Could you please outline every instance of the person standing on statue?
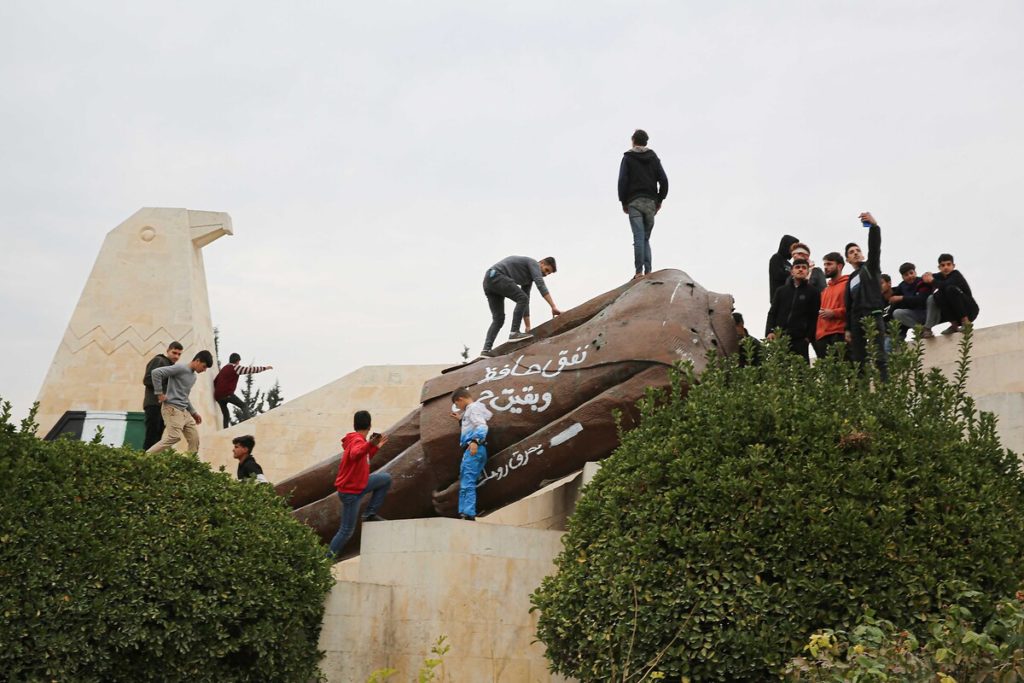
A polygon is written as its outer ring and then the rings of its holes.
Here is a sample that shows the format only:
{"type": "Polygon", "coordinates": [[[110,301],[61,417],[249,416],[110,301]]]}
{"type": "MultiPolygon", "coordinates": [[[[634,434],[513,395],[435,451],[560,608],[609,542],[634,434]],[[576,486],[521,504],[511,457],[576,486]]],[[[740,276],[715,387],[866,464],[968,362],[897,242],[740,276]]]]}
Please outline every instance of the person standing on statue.
{"type": "Polygon", "coordinates": [[[632,147],[624,153],[620,165],[618,181],[618,196],[623,212],[628,215],[633,238],[635,279],[652,272],[652,261],[650,238],[655,222],[655,217],[668,193],[668,180],[660,160],[653,150],[647,147],[649,136],[644,130],[636,129],[631,138],[632,147]]]}
{"type": "Polygon", "coordinates": [[[488,430],[487,422],[493,415],[481,401],[475,401],[467,388],[461,387],[452,393],[452,402],[461,415],[461,419],[457,412],[452,415],[461,421],[460,440],[460,447],[464,448],[460,468],[460,481],[458,509],[460,519],[471,521],[476,520],[476,492],[477,484],[488,456],[486,446],[486,441],[488,430]]]}
{"type": "Polygon", "coordinates": [[[172,341],[168,346],[166,353],[154,356],[146,365],[143,382],[145,389],[143,401],[145,433],[142,449],[147,450],[161,439],[164,429],[164,424],[161,414],[161,405],[154,392],[151,374],[156,368],[170,366],[178,362],[183,350],[182,344],[177,341],[172,341]]]}
{"type": "Polygon", "coordinates": [[[229,364],[223,367],[214,380],[214,398],[222,411],[223,426],[226,430],[230,423],[229,404],[234,405],[240,409],[241,413],[240,422],[249,419],[248,409],[244,402],[234,393],[241,375],[250,374],[256,374],[273,368],[273,366],[240,366],[241,357],[237,352],[229,355],[229,364]]]}
{"type": "Polygon", "coordinates": [[[522,340],[532,338],[529,303],[530,294],[533,284],[537,284],[537,289],[550,306],[553,317],[562,313],[556,306],[544,282],[545,277],[558,271],[555,258],[551,256],[538,260],[523,256],[509,256],[488,269],[483,280],[483,288],[492,316],[492,322],[487,332],[481,356],[491,356],[494,342],[505,321],[504,300],[508,298],[515,302],[509,340],[522,340]],[[525,324],[525,332],[520,332],[520,324],[525,324]]]}
{"type": "Polygon", "coordinates": [[[152,373],[154,391],[161,406],[161,414],[166,428],[162,439],[147,450],[146,453],[156,453],[174,446],[183,436],[186,440],[189,452],[198,452],[200,444],[197,425],[202,423],[202,418],[190,403],[189,394],[197,379],[197,375],[204,372],[214,364],[212,354],[207,350],[201,350],[188,365],[172,365],[155,369],[152,373]]]}

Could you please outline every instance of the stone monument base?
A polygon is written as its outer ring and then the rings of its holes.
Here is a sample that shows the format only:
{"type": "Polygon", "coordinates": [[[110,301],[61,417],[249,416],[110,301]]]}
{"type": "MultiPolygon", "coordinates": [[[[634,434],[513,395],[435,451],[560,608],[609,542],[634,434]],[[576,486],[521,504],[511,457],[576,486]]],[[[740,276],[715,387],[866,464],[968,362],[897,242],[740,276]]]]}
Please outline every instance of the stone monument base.
{"type": "Polygon", "coordinates": [[[395,681],[416,680],[416,675],[440,635],[446,637],[450,649],[444,658],[442,680],[483,682],[548,683],[569,680],[549,672],[543,644],[536,641],[537,613],[530,613],[529,596],[553,570],[565,523],[583,486],[592,476],[598,467],[589,463],[583,472],[565,478],[524,499],[475,522],[443,518],[373,522],[363,527],[361,555],[335,566],[336,584],[327,600],[320,647],[326,654],[321,666],[330,683],[364,683],[375,669],[396,668],[395,681]]]}

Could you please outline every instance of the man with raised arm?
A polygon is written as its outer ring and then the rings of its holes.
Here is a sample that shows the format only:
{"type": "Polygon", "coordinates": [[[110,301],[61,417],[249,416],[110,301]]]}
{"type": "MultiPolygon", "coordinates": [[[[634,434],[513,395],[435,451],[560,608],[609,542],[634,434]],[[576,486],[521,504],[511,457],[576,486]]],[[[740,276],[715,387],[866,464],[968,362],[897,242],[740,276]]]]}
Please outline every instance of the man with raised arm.
{"type": "Polygon", "coordinates": [[[846,259],[853,269],[847,282],[845,299],[847,314],[845,337],[848,344],[849,359],[863,366],[868,357],[865,325],[875,328],[876,362],[882,381],[888,381],[887,359],[884,344],[886,334],[883,311],[886,306],[882,293],[880,262],[880,228],[870,212],[863,212],[859,217],[863,225],[868,228],[868,252],[866,257],[858,244],[851,242],[846,245],[846,259]]]}

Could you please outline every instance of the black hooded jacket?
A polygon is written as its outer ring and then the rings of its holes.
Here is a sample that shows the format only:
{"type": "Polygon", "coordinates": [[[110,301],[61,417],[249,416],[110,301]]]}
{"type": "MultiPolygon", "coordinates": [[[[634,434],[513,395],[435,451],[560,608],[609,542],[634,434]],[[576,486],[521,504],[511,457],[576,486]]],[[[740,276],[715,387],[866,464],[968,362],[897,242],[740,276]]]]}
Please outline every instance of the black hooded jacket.
{"type": "Polygon", "coordinates": [[[770,258],[769,265],[769,280],[770,284],[769,301],[771,302],[777,289],[784,284],[789,276],[790,266],[789,260],[791,246],[800,240],[796,237],[786,234],[781,238],[778,251],[770,258]]]}
{"type": "Polygon", "coordinates": [[[668,189],[668,180],[660,160],[653,150],[649,149],[639,152],[632,149],[624,153],[620,166],[618,185],[618,193],[619,201],[625,206],[635,198],[649,198],[654,200],[659,208],[667,195],[668,189]]]}

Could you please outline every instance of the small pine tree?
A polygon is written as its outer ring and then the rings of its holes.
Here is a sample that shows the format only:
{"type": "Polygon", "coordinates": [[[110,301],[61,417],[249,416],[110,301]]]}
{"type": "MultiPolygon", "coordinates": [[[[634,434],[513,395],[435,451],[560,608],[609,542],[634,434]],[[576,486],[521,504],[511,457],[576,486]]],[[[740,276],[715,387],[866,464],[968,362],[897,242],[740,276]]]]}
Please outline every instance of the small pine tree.
{"type": "Polygon", "coordinates": [[[272,410],[284,402],[284,398],[281,391],[279,381],[275,380],[275,381],[271,388],[267,391],[265,399],[266,411],[272,410]]]}
{"type": "Polygon", "coordinates": [[[469,358],[469,347],[465,344],[462,353],[461,351],[461,356],[464,362],[468,362],[469,358]]]}

